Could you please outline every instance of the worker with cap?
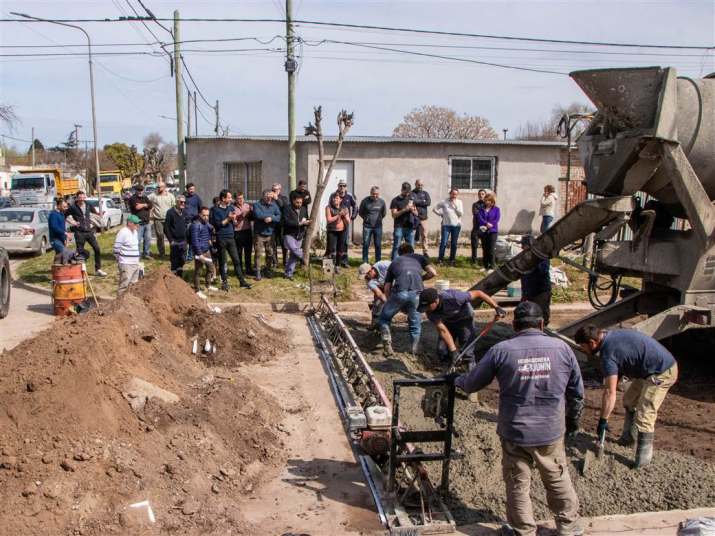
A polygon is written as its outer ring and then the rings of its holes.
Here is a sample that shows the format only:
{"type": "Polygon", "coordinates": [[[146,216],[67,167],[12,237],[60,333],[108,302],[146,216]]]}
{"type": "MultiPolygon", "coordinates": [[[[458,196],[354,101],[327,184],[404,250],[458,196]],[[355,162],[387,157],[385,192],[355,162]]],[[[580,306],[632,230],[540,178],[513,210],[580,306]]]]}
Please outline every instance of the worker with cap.
{"type": "MultiPolygon", "coordinates": [[[[521,276],[521,296],[523,301],[531,301],[538,304],[541,308],[543,313],[545,326],[549,325],[550,315],[550,305],[552,297],[552,288],[550,276],[550,262],[548,257],[541,259],[535,268],[521,276]]],[[[526,251],[532,248],[534,240],[533,235],[524,235],[521,239],[522,250],[526,251]]]]}
{"type": "Polygon", "coordinates": [[[403,240],[413,248],[415,244],[415,233],[416,229],[419,224],[419,215],[418,208],[415,203],[414,196],[411,190],[411,184],[408,182],[403,182],[401,188],[401,194],[392,199],[390,206],[390,211],[394,221],[393,234],[393,243],[391,257],[394,260],[398,252],[398,249],[403,240]]]}
{"type": "Polygon", "coordinates": [[[492,346],[483,358],[467,373],[459,376],[449,375],[457,387],[468,393],[479,391],[497,379],[499,386],[499,409],[497,430],[502,446],[502,467],[506,490],[506,506],[508,525],[502,528],[502,534],[515,534],[521,536],[535,536],[537,532],[530,496],[532,467],[536,465],[546,492],[547,504],[555,516],[557,535],[567,536],[584,534],[578,518],[579,502],[570,479],[564,445],[564,434],[576,434],[583,405],[584,388],[580,369],[573,351],[564,341],[543,334],[543,313],[537,304],[526,301],[518,304],[514,311],[513,324],[516,336],[492,346]]]}
{"type": "Polygon", "coordinates": [[[497,317],[502,318],[506,316],[506,311],[502,308],[487,294],[478,290],[461,291],[456,289],[450,289],[439,291],[434,288],[427,288],[420,295],[418,311],[426,313],[428,318],[436,327],[439,337],[437,352],[438,358],[442,361],[453,363],[458,355],[458,346],[463,349],[475,336],[474,315],[473,302],[485,302],[494,309],[497,317]]]}
{"type": "Polygon", "coordinates": [[[407,315],[411,346],[411,353],[416,354],[421,334],[421,316],[418,311],[419,295],[424,290],[423,281],[437,276],[435,268],[429,264],[429,259],[423,255],[415,254],[413,246],[407,243],[401,245],[398,250],[400,254],[391,263],[385,276],[384,293],[387,298],[377,322],[383,345],[383,352],[387,357],[393,354],[390,326],[393,317],[400,311],[407,315]]]}
{"type": "Polygon", "coordinates": [[[388,260],[379,261],[372,265],[368,263],[362,263],[358,269],[359,276],[365,280],[368,288],[373,293],[373,301],[370,307],[371,311],[371,322],[370,329],[374,329],[377,325],[377,320],[387,299],[384,293],[385,278],[389,267],[392,262],[388,260]]]}
{"type": "Polygon", "coordinates": [[[678,379],[678,368],[675,358],[665,347],[652,337],[635,330],[625,329],[602,330],[591,324],[580,327],[575,335],[575,340],[587,355],[600,354],[600,363],[604,380],[601,409],[597,432],[599,438],[608,428],[608,419],[616,404],[618,379],[619,375],[627,376],[631,381],[630,385],[623,395],[623,404],[625,411],[624,425],[620,441],[625,446],[631,446],[637,441],[634,467],[639,468],[649,464],[652,459],[655,423],[657,418],[657,413],[669,390],[678,379]]]}
{"type": "MultiPolygon", "coordinates": [[[[348,213],[350,223],[358,216],[357,206],[357,202],[354,196],[348,192],[348,185],[346,179],[342,178],[338,182],[337,190],[329,197],[329,206],[332,206],[332,200],[336,195],[341,199],[339,209],[346,209],[348,213]]],[[[349,266],[349,248],[351,233],[351,229],[349,225],[345,232],[344,241],[344,245],[345,255],[342,256],[341,265],[346,268],[349,266]]]]}

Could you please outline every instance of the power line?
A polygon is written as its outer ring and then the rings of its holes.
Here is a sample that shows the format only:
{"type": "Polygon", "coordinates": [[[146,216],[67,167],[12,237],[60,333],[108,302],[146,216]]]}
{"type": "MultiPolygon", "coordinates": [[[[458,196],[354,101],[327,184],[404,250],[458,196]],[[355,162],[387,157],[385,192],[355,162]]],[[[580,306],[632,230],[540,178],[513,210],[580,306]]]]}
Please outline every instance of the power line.
{"type": "MultiPolygon", "coordinates": [[[[298,20],[293,20],[293,24],[301,24],[318,26],[398,32],[473,38],[505,40],[559,44],[574,44],[590,46],[599,46],[637,48],[672,49],[711,50],[715,49],[715,45],[672,45],[594,41],[555,39],[502,35],[469,33],[399,27],[344,23],[324,21],[298,20]]],[[[286,20],[282,18],[195,18],[180,18],[179,22],[215,22],[278,23],[285,24],[286,20]]],[[[128,17],[117,19],[51,19],[57,22],[92,23],[103,23],[130,22],[141,19],[140,17],[134,18],[128,17]]],[[[30,22],[23,19],[0,19],[0,22],[30,22]]],[[[160,21],[173,21],[173,19],[161,18],[152,18],[149,20],[160,21]]]]}
{"type": "Polygon", "coordinates": [[[18,138],[5,134],[0,134],[0,137],[10,139],[14,141],[29,143],[33,143],[33,140],[27,140],[18,138]]]}

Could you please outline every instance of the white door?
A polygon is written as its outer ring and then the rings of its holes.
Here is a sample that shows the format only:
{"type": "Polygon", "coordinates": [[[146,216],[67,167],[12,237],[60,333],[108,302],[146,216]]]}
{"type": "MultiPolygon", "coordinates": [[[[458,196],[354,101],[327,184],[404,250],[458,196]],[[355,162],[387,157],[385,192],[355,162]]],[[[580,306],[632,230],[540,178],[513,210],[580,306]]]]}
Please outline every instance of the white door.
{"type": "Polygon", "coordinates": [[[337,187],[339,180],[343,179],[347,181],[348,187],[348,192],[354,196],[354,161],[337,161],[334,166],[329,179],[328,184],[323,194],[321,201],[321,206],[319,222],[321,231],[326,229],[325,207],[329,204],[330,196],[337,191],[337,187]]]}

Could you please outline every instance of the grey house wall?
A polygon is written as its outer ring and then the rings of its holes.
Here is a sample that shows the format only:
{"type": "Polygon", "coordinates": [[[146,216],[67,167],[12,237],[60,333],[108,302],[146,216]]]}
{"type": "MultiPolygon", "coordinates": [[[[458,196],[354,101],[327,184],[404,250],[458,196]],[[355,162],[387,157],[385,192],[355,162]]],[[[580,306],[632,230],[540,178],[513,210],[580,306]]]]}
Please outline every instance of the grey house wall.
{"type": "MultiPolygon", "coordinates": [[[[402,182],[422,179],[435,204],[448,196],[450,157],[496,157],[495,191],[502,216],[500,227],[500,234],[519,234],[538,231],[540,220],[538,213],[539,200],[546,184],[557,185],[561,170],[559,146],[506,144],[353,142],[346,141],[343,146],[340,161],[353,161],[355,192],[358,201],[367,195],[372,184],[379,186],[387,203],[398,194],[402,182]]],[[[288,188],[287,142],[279,140],[274,141],[233,139],[199,139],[188,139],[187,148],[187,179],[196,183],[199,194],[207,203],[221,189],[225,187],[224,162],[261,161],[263,186],[268,187],[274,182],[280,182],[288,188]]],[[[300,141],[297,145],[297,178],[308,178],[310,191],[315,191],[318,165],[317,144],[300,141]]],[[[462,190],[460,194],[465,211],[462,221],[463,234],[472,228],[471,206],[477,195],[476,191],[462,190]]],[[[431,235],[439,231],[440,219],[430,211],[429,228],[431,235]]],[[[325,143],[326,155],[332,155],[335,143],[325,143]]],[[[392,231],[392,220],[389,215],[385,220],[385,231],[392,231]]],[[[354,236],[359,239],[361,226],[358,218],[354,236]]]]}

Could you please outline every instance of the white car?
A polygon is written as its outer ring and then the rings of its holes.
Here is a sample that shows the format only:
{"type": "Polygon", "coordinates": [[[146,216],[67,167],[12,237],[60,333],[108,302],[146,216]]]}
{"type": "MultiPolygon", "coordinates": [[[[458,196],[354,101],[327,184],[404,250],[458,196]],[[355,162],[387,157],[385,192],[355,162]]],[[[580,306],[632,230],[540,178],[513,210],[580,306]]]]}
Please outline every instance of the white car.
{"type": "Polygon", "coordinates": [[[99,204],[97,198],[87,198],[86,200],[87,204],[97,209],[102,220],[103,229],[108,230],[112,227],[122,225],[124,217],[120,206],[110,199],[108,198],[101,198],[101,204],[99,204]]]}

